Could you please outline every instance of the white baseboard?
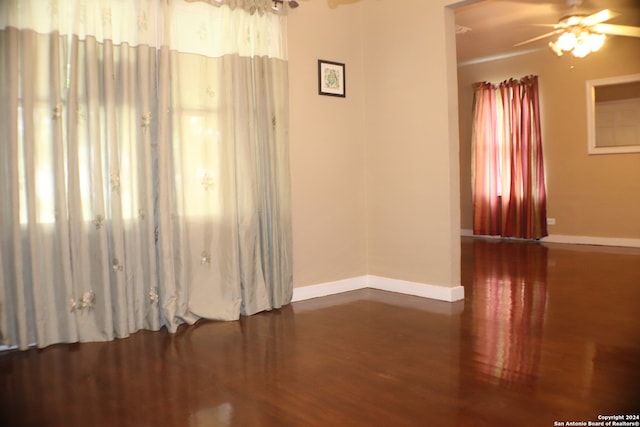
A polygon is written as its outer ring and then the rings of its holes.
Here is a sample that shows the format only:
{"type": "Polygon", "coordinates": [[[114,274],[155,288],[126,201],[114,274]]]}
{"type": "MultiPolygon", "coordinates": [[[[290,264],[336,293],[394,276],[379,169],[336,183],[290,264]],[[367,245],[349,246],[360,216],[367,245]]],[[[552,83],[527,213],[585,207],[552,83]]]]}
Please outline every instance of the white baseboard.
{"type": "Polygon", "coordinates": [[[540,240],[544,242],[553,243],[579,244],[624,247],[629,247],[640,248],[640,239],[622,238],[595,237],[587,236],[550,235],[540,240]]]}
{"type": "Polygon", "coordinates": [[[294,288],[293,293],[292,302],[294,302],[361,289],[368,288],[399,293],[450,302],[458,301],[464,299],[464,289],[462,286],[448,287],[412,282],[369,275],[356,277],[337,281],[313,285],[294,288]]]}
{"type": "MultiPolygon", "coordinates": [[[[552,234],[541,239],[541,242],[571,244],[594,245],[603,246],[626,247],[640,248],[640,239],[628,238],[615,238],[605,237],[583,236],[559,235],[552,234]]],[[[472,230],[466,229],[461,229],[461,236],[470,237],[474,237],[496,239],[500,239],[500,236],[488,236],[474,235],[472,230]]]]}
{"type": "Polygon", "coordinates": [[[367,276],[360,276],[357,277],[330,282],[294,288],[293,291],[292,302],[300,301],[320,297],[356,290],[368,287],[367,284],[367,276]]]}
{"type": "Polygon", "coordinates": [[[450,302],[458,301],[464,299],[464,288],[461,286],[449,287],[433,285],[375,276],[368,276],[368,287],[375,289],[411,295],[438,300],[450,302]]]}

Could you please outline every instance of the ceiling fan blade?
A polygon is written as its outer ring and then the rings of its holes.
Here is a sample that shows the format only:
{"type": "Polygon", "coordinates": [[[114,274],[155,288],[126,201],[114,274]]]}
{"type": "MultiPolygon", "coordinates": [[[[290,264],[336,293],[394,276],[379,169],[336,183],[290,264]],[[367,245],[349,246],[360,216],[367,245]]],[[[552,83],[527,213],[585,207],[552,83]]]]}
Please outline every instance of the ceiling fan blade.
{"type": "Polygon", "coordinates": [[[598,24],[592,27],[595,32],[606,34],[621,36],[640,37],[640,27],[628,26],[623,25],[603,24],[598,24]]]}
{"type": "Polygon", "coordinates": [[[613,18],[619,15],[619,14],[608,9],[604,9],[591,15],[587,16],[582,19],[582,24],[586,26],[590,26],[598,24],[604,22],[613,18]]]}
{"type": "Polygon", "coordinates": [[[552,36],[562,31],[560,30],[557,30],[550,32],[530,39],[520,42],[514,45],[514,47],[522,46],[522,45],[526,44],[542,39],[552,36]]]}

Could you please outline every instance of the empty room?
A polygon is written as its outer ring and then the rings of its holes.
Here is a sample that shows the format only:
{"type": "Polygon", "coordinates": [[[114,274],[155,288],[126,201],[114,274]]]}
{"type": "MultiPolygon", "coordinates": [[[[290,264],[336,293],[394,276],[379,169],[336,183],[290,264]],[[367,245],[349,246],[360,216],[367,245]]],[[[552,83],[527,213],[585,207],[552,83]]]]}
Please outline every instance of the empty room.
{"type": "Polygon", "coordinates": [[[636,0],[95,0],[8,0],[0,2],[0,379],[0,426],[506,426],[640,425],[640,13],[636,0]]]}

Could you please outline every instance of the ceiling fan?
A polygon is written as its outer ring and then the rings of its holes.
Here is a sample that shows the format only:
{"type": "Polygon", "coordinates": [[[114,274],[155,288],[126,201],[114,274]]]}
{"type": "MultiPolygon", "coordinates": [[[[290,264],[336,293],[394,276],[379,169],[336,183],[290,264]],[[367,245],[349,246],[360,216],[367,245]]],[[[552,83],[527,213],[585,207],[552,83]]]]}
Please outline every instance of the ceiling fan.
{"type": "Polygon", "coordinates": [[[583,57],[592,52],[599,50],[603,45],[607,35],[634,37],[640,37],[640,27],[622,25],[606,24],[605,22],[620,15],[608,9],[604,9],[592,14],[586,14],[578,11],[578,7],[582,5],[582,0],[567,0],[567,6],[571,9],[570,13],[560,19],[557,24],[541,24],[545,26],[551,26],[555,30],[513,45],[516,47],[559,34],[557,40],[549,42],[549,46],[559,57],[565,52],[570,52],[577,57],[583,57]]]}

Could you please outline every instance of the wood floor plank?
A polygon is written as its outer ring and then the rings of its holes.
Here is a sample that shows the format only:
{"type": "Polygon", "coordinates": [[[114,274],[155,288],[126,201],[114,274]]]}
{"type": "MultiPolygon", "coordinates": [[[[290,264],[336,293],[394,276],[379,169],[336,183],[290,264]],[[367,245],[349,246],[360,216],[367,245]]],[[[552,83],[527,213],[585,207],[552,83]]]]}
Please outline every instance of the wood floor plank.
{"type": "Polygon", "coordinates": [[[450,303],[367,289],[292,304],[280,310],[243,318],[237,322],[202,322],[174,333],[144,331],[114,342],[65,345],[0,355],[0,426],[508,426],[551,426],[570,421],[598,421],[598,415],[640,415],[640,250],[462,238],[462,283],[465,288],[465,301],[450,303]]]}

